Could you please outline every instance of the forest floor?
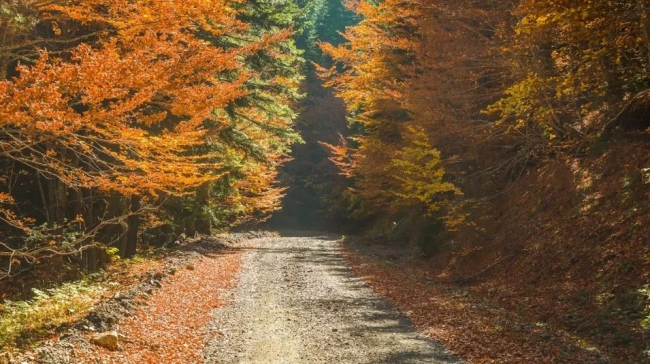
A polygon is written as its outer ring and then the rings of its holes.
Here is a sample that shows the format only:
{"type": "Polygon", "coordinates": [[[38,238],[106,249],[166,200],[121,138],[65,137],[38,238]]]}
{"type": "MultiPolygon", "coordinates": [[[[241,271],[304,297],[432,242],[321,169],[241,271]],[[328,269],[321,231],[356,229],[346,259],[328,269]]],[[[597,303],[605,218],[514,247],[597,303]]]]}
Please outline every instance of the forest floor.
{"type": "Polygon", "coordinates": [[[73,363],[265,363],[435,363],[444,364],[461,363],[439,344],[418,332],[407,317],[394,308],[351,272],[345,261],[339,239],[333,236],[305,237],[282,237],[265,233],[235,238],[207,238],[188,244],[169,254],[151,271],[141,275],[140,281],[125,287],[94,307],[84,319],[61,331],[37,348],[16,356],[11,362],[60,364],[73,363]],[[116,346],[106,348],[92,342],[101,334],[116,335],[116,346]]]}
{"type": "Polygon", "coordinates": [[[421,258],[408,256],[396,248],[381,244],[360,243],[348,238],[345,244],[345,257],[352,270],[395,307],[406,313],[419,330],[434,340],[438,341],[468,363],[478,364],[497,363],[563,363],[600,364],[615,363],[596,347],[590,345],[563,329],[538,320],[522,306],[503,305],[471,291],[469,287],[458,282],[439,282],[435,280],[435,270],[421,258]]]}
{"type": "Polygon", "coordinates": [[[329,235],[307,237],[264,233],[248,233],[237,237],[207,238],[184,245],[169,253],[129,285],[125,285],[90,310],[85,319],[70,325],[38,347],[16,356],[12,363],[82,364],[153,363],[360,363],[473,363],[620,363],[561,327],[537,320],[525,310],[486,299],[460,284],[445,284],[435,281],[421,259],[409,258],[386,245],[360,244],[349,238],[343,243],[336,237],[329,235]],[[117,333],[117,346],[109,350],[92,342],[99,333],[117,333]]]}

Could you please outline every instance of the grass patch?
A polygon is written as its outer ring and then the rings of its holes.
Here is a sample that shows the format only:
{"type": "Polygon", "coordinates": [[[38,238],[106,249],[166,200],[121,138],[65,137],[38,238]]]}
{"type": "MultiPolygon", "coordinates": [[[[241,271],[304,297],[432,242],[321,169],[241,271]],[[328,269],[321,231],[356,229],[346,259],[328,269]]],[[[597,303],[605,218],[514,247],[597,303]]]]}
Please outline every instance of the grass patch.
{"type": "Polygon", "coordinates": [[[0,351],[8,350],[17,346],[27,345],[31,342],[51,334],[54,328],[71,323],[85,315],[86,311],[97,301],[106,290],[90,280],[82,280],[74,282],[65,283],[58,287],[46,290],[32,289],[34,296],[30,300],[12,302],[7,300],[0,307],[0,351]]]}

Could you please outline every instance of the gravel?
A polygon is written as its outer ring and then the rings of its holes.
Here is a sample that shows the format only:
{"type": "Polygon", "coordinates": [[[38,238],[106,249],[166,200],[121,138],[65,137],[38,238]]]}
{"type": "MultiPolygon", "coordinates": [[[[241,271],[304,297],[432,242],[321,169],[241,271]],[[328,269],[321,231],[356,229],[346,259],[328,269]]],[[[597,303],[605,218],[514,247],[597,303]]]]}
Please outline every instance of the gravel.
{"type": "Polygon", "coordinates": [[[418,333],[406,317],[393,308],[373,291],[358,277],[354,277],[346,265],[336,239],[326,236],[316,237],[266,237],[240,242],[240,249],[247,249],[237,287],[227,297],[228,305],[215,311],[205,349],[205,363],[258,363],[262,364],[333,363],[442,363],[449,364],[462,362],[452,356],[439,344],[418,333]]]}

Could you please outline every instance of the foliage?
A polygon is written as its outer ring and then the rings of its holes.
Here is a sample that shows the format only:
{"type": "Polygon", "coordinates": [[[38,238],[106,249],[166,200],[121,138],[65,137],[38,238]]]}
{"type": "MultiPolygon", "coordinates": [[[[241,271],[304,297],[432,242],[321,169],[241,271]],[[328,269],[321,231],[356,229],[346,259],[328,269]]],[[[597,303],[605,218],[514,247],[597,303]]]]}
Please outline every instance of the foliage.
{"type": "Polygon", "coordinates": [[[354,179],[354,192],[360,196],[363,202],[355,210],[357,216],[371,215],[378,211],[388,211],[395,213],[419,206],[424,206],[431,212],[439,208],[437,201],[438,196],[447,192],[459,192],[451,183],[443,182],[444,170],[439,164],[441,154],[430,144],[426,130],[418,126],[419,122],[409,109],[408,101],[403,91],[416,74],[419,66],[417,48],[417,39],[419,10],[413,3],[395,0],[375,4],[363,1],[349,5],[361,18],[360,22],[343,33],[346,43],[337,46],[323,42],[320,47],[337,63],[328,70],[322,70],[322,74],[345,102],[349,113],[353,136],[339,145],[325,144],[333,153],[332,159],[346,175],[354,179]]]}
{"type": "Polygon", "coordinates": [[[648,2],[643,0],[609,1],[549,1],[527,0],[518,5],[515,13],[519,20],[510,35],[506,36],[507,42],[503,48],[512,58],[511,66],[515,81],[500,101],[492,105],[488,110],[499,115],[501,120],[518,129],[528,126],[536,128],[544,135],[546,140],[568,141],[596,134],[625,107],[624,101],[633,98],[647,89],[649,85],[648,70],[650,66],[650,43],[648,23],[648,2]]]}
{"type": "MultiPolygon", "coordinates": [[[[650,286],[645,286],[645,287],[639,290],[639,292],[646,300],[650,300],[650,286]]],[[[642,327],[648,330],[650,330],[650,314],[648,314],[642,321],[641,323],[642,327]]],[[[650,312],[650,307],[649,305],[646,309],[650,312]]]]}
{"type": "Polygon", "coordinates": [[[436,199],[437,195],[449,192],[456,194],[462,194],[453,184],[443,181],[444,171],[440,164],[440,152],[432,147],[425,132],[422,128],[408,127],[410,145],[397,151],[390,165],[393,171],[400,171],[397,173],[393,172],[395,179],[401,182],[394,191],[395,195],[401,198],[399,203],[404,204],[414,198],[426,206],[429,212],[436,212],[440,207],[436,199]]]}
{"type": "Polygon", "coordinates": [[[306,51],[306,58],[313,62],[320,63],[328,62],[318,45],[321,42],[337,45],[344,41],[341,33],[347,27],[356,24],[355,13],[346,7],[344,0],[312,0],[303,2],[302,30],[296,42],[306,51]]]}
{"type": "Polygon", "coordinates": [[[283,163],[290,145],[301,140],[291,128],[295,115],[291,104],[300,96],[296,90],[302,71],[300,54],[291,38],[298,8],[286,12],[288,4],[266,1],[195,0],[183,2],[73,1],[63,3],[23,0],[4,3],[0,9],[0,33],[5,43],[0,50],[0,104],[0,162],[3,166],[0,216],[13,229],[1,239],[12,241],[1,245],[0,258],[9,262],[39,256],[45,243],[49,253],[74,254],[97,242],[119,248],[122,257],[134,254],[141,216],[177,208],[169,205],[201,195],[196,204],[239,212],[239,219],[260,218],[277,208],[283,189],[275,187],[275,169],[283,163]],[[230,195],[221,193],[222,201],[212,201],[204,193],[205,187],[226,177],[232,179],[230,195]],[[20,239],[45,222],[53,238],[36,245],[20,239]],[[66,221],[77,221],[77,239],[66,243],[61,231],[66,221]]]}
{"type": "Polygon", "coordinates": [[[51,328],[72,322],[85,314],[86,310],[97,301],[105,289],[87,281],[80,281],[71,283],[66,283],[56,288],[45,290],[32,289],[34,296],[31,300],[15,302],[7,301],[0,307],[0,348],[10,348],[19,338],[34,340],[51,328]]]}

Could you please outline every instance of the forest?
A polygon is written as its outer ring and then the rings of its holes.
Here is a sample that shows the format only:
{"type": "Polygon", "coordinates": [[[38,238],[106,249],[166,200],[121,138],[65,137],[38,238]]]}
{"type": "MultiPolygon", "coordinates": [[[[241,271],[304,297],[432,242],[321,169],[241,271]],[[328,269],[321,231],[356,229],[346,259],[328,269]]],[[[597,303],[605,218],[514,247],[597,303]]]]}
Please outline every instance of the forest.
{"type": "MultiPolygon", "coordinates": [[[[394,277],[372,283],[381,287],[403,287],[403,291],[389,290],[388,299],[425,327],[427,306],[415,307],[417,288],[395,278],[396,271],[523,312],[531,321],[554,325],[618,363],[642,363],[650,360],[650,203],[650,0],[238,0],[133,1],[129,0],[5,0],[0,3],[0,301],[30,300],[36,291],[74,281],[132,258],[140,259],[193,238],[235,229],[243,231],[254,228],[329,231],[356,237],[379,265],[356,264],[360,275],[376,274],[394,277]]],[[[470,362],[482,362],[467,342],[454,348],[470,362]]],[[[0,350],[14,346],[15,335],[0,335],[0,350]]],[[[526,357],[534,362],[562,362],[554,348],[544,360],[526,357]]]]}

